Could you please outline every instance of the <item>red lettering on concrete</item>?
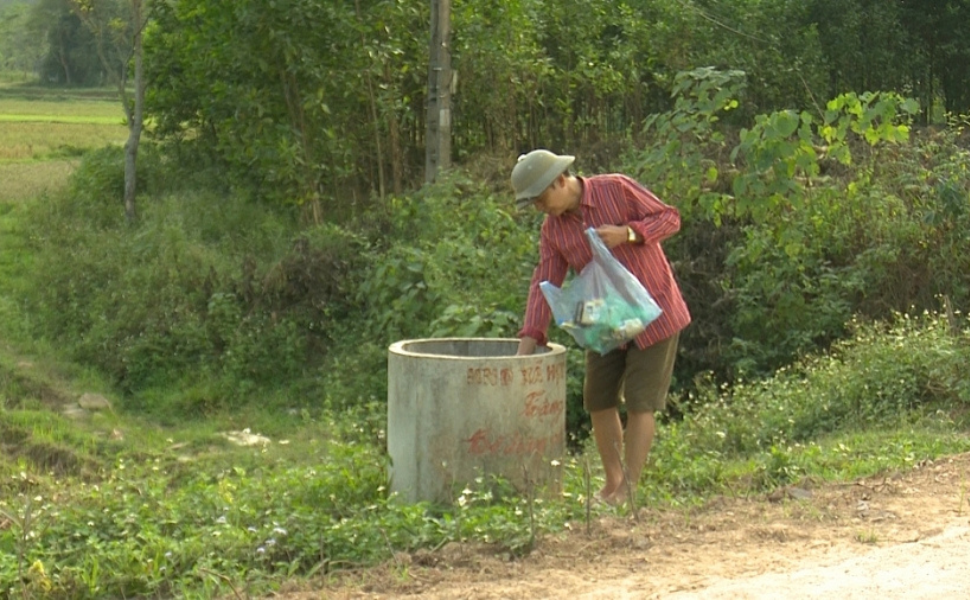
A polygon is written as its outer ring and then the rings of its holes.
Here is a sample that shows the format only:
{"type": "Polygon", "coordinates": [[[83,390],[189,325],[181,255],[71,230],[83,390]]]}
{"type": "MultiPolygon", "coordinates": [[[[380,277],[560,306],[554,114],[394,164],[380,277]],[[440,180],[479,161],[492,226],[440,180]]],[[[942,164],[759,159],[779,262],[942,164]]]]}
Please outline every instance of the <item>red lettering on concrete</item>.
{"type": "Polygon", "coordinates": [[[501,435],[493,436],[488,429],[478,429],[468,440],[468,453],[475,456],[482,455],[493,455],[518,456],[536,454],[543,454],[550,448],[562,444],[564,437],[562,431],[550,436],[540,437],[527,437],[518,433],[511,435],[501,435]]]}
{"type": "Polygon", "coordinates": [[[521,369],[524,383],[528,385],[530,384],[543,383],[541,366],[535,366],[521,369]]]}
{"type": "Polygon", "coordinates": [[[466,381],[469,385],[490,385],[494,386],[499,384],[501,376],[498,369],[486,367],[478,368],[471,367],[467,370],[466,381]]]}
{"type": "Polygon", "coordinates": [[[469,453],[472,455],[491,454],[495,454],[502,441],[489,441],[489,431],[484,429],[478,429],[467,441],[469,444],[469,453]]]}
{"type": "Polygon", "coordinates": [[[523,416],[528,417],[536,417],[555,416],[563,414],[565,407],[565,401],[561,400],[551,401],[545,398],[545,390],[527,393],[525,409],[523,411],[523,416]]]}
{"type": "Polygon", "coordinates": [[[565,364],[553,364],[546,367],[546,381],[559,382],[565,378],[565,364]]]}

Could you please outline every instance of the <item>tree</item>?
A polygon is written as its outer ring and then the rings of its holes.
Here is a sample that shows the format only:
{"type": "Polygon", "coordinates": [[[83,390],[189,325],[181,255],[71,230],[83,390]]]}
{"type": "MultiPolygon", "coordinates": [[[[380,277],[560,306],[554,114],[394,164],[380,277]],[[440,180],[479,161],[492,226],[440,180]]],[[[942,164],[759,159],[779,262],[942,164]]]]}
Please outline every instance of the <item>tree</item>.
{"type": "Polygon", "coordinates": [[[384,187],[388,163],[395,192],[422,177],[424,106],[427,39],[416,40],[413,32],[428,25],[427,3],[420,1],[363,0],[345,3],[304,0],[270,3],[260,0],[175,0],[157,4],[151,34],[146,40],[147,66],[152,84],[146,99],[155,134],[182,153],[191,153],[224,170],[236,187],[244,187],[263,200],[304,207],[312,220],[337,218],[360,208],[384,187]]]}
{"type": "Polygon", "coordinates": [[[149,17],[149,11],[142,0],[127,0],[122,4],[107,0],[70,0],[73,11],[94,37],[99,58],[109,78],[116,86],[126,117],[129,134],[125,146],[125,163],[124,202],[126,218],[130,224],[136,220],[137,157],[143,126],[144,102],[146,87],[143,60],[143,33],[149,17]],[[133,98],[129,97],[127,85],[129,71],[133,61],[134,91],[133,98]]]}
{"type": "MultiPolygon", "coordinates": [[[[970,45],[966,33],[970,24],[970,2],[966,0],[900,0],[901,22],[907,31],[921,61],[920,83],[924,83],[920,99],[924,102],[924,116],[927,121],[932,121],[934,116],[934,104],[942,100],[944,110],[954,113],[965,113],[970,107],[970,69],[967,64],[970,53],[970,45]]],[[[914,88],[920,90],[919,86],[914,81],[914,88]]]]}
{"type": "Polygon", "coordinates": [[[29,73],[36,73],[44,51],[44,44],[37,43],[36,39],[44,39],[44,31],[35,31],[30,18],[31,5],[25,2],[16,2],[3,5],[0,9],[0,70],[15,71],[23,72],[25,80],[29,73]]]}
{"type": "Polygon", "coordinates": [[[77,15],[72,12],[70,0],[40,0],[30,12],[29,29],[37,34],[37,38],[47,44],[46,53],[40,65],[41,80],[47,83],[58,83],[64,85],[89,85],[101,83],[103,69],[99,62],[92,33],[83,25],[77,15]]]}

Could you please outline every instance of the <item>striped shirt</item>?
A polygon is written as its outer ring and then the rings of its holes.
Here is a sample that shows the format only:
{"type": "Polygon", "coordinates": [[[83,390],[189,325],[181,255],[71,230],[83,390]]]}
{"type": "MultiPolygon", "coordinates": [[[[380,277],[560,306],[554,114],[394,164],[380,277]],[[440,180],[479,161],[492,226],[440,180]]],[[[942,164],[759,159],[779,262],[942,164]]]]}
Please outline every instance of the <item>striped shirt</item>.
{"type": "Polygon", "coordinates": [[[635,276],[641,281],[664,312],[634,339],[636,344],[641,349],[668,338],[686,327],[691,321],[690,314],[661,245],[662,241],[680,230],[679,210],[662,202],[650,191],[629,177],[621,174],[606,174],[580,179],[583,189],[578,212],[565,213],[560,216],[547,215],[541,229],[539,262],[531,279],[523,328],[518,333],[519,337],[528,336],[536,339],[539,345],[546,345],[546,334],[552,313],[538,285],[545,280],[561,288],[570,268],[579,273],[592,258],[592,252],[585,234],[586,228],[604,225],[619,225],[632,227],[643,242],[636,244],[624,243],[612,249],[612,253],[635,276]]]}

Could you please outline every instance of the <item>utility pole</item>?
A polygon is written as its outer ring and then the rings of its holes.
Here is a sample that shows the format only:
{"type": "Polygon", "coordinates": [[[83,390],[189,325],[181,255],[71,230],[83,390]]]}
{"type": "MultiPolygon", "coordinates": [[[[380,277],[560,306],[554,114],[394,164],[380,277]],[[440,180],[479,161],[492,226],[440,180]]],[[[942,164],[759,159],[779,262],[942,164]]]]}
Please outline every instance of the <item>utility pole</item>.
{"type": "Polygon", "coordinates": [[[451,148],[451,93],[452,77],[450,47],[450,18],[451,0],[431,0],[431,31],[427,112],[426,145],[426,182],[433,182],[439,170],[450,168],[451,148]]]}

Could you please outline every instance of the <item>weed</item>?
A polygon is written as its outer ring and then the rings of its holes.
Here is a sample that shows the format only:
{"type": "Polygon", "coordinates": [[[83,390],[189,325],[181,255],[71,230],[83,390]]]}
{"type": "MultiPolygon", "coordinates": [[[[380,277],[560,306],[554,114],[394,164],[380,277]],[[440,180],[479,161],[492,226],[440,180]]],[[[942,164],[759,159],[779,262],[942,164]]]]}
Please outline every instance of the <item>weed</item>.
{"type": "Polygon", "coordinates": [[[873,545],[879,543],[879,538],[874,529],[870,528],[869,530],[865,531],[857,531],[854,536],[854,539],[859,542],[865,544],[873,545]]]}
{"type": "Polygon", "coordinates": [[[0,503],[0,517],[4,517],[12,527],[14,537],[16,554],[16,570],[17,580],[21,584],[24,599],[28,597],[28,586],[34,584],[33,580],[37,577],[43,576],[42,582],[49,590],[49,581],[46,577],[41,562],[39,572],[32,566],[30,570],[25,570],[26,563],[30,548],[31,541],[35,537],[33,520],[32,499],[29,495],[22,498],[24,502],[22,516],[17,514],[11,509],[4,508],[4,503],[0,503]]]}
{"type": "Polygon", "coordinates": [[[960,492],[958,501],[957,514],[959,516],[963,516],[964,506],[966,502],[970,502],[967,495],[967,482],[966,473],[962,473],[960,483],[960,492]]]}

